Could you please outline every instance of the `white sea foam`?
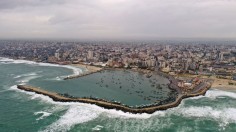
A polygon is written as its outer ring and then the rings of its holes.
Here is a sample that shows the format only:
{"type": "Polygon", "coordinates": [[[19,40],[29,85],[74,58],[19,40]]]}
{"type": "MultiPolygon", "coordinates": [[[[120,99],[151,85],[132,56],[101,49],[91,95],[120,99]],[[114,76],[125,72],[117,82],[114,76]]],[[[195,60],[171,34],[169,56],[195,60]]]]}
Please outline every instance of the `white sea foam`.
{"type": "Polygon", "coordinates": [[[65,68],[70,69],[73,71],[73,75],[78,75],[83,72],[82,69],[81,69],[77,67],[66,65],[51,64],[49,63],[41,63],[41,62],[39,63],[31,61],[25,60],[17,60],[5,58],[0,58],[0,62],[2,63],[9,64],[23,64],[21,63],[25,64],[42,66],[46,66],[50,67],[48,66],[55,67],[61,67],[65,68]]]}
{"type": "Polygon", "coordinates": [[[36,72],[32,72],[24,74],[18,75],[14,77],[16,79],[21,78],[15,82],[17,82],[21,84],[25,84],[29,82],[29,81],[40,77],[42,76],[38,76],[37,72],[38,73],[42,72],[40,71],[36,72]]]}
{"type": "Polygon", "coordinates": [[[95,127],[91,129],[94,131],[100,131],[103,127],[104,126],[98,125],[95,127]]]}
{"type": "Polygon", "coordinates": [[[236,123],[236,118],[235,111],[236,113],[236,108],[225,108],[221,109],[217,108],[213,108],[208,106],[200,107],[196,107],[192,106],[192,107],[179,108],[171,112],[175,112],[171,114],[180,114],[181,116],[188,117],[195,117],[200,118],[211,119],[216,121],[220,123],[221,126],[225,126],[229,123],[236,123]]]}
{"type": "Polygon", "coordinates": [[[40,112],[35,112],[34,115],[36,115],[43,114],[38,118],[35,120],[40,120],[45,118],[46,117],[50,116],[52,113],[47,112],[43,111],[38,111],[40,112]]]}
{"type": "Polygon", "coordinates": [[[19,78],[23,76],[20,75],[18,75],[13,78],[19,78]]]}
{"type": "Polygon", "coordinates": [[[159,115],[164,116],[164,111],[158,111],[153,114],[148,114],[144,113],[140,114],[134,114],[121,111],[113,109],[110,110],[106,109],[103,108],[96,105],[89,104],[76,102],[57,102],[53,101],[50,97],[44,95],[33,93],[35,92],[30,92],[18,89],[16,85],[15,85],[10,88],[10,89],[15,90],[19,92],[26,93],[27,95],[31,95],[28,97],[31,99],[39,99],[43,101],[44,103],[48,103],[52,104],[61,105],[72,106],[70,105],[76,106],[74,105],[78,106],[90,108],[97,111],[101,112],[105,112],[106,114],[106,116],[108,116],[112,118],[144,118],[149,118],[153,115],[159,115]]]}
{"type": "Polygon", "coordinates": [[[197,100],[202,98],[206,98],[204,97],[206,96],[200,95],[198,96],[197,96],[185,99],[186,100],[190,99],[193,100],[197,100]]]}
{"type": "MultiPolygon", "coordinates": [[[[45,130],[46,131],[66,131],[71,129],[74,125],[90,121],[95,119],[100,115],[102,114],[110,118],[130,118],[147,119],[153,116],[157,116],[162,117],[173,115],[178,115],[190,118],[202,118],[216,120],[220,125],[222,127],[226,126],[229,123],[236,123],[236,115],[233,113],[236,113],[236,108],[215,108],[208,106],[199,107],[193,106],[187,107],[184,105],[186,100],[189,100],[187,99],[183,100],[179,106],[174,108],[169,109],[165,111],[156,111],[155,113],[151,114],[135,114],[127,113],[113,109],[112,110],[108,110],[95,105],[81,103],[75,102],[55,102],[50,98],[46,96],[38,94],[36,94],[33,92],[27,92],[22,90],[18,90],[18,91],[26,93],[30,95],[30,99],[39,99],[43,101],[45,103],[55,104],[64,106],[68,106],[69,108],[64,115],[61,116],[59,120],[48,126],[45,130]]],[[[206,95],[206,99],[207,98],[226,96],[235,98],[235,93],[228,92],[216,90],[209,90],[206,95]]],[[[16,86],[12,86],[11,88],[15,90],[17,89],[16,86]]],[[[95,127],[94,129],[100,129],[95,127]]],[[[195,99],[197,98],[192,98],[195,99]]]]}
{"type": "Polygon", "coordinates": [[[200,118],[211,119],[216,121],[219,122],[220,126],[224,128],[228,123],[236,123],[236,117],[235,112],[236,114],[236,108],[232,106],[231,108],[216,108],[209,106],[202,106],[196,107],[198,106],[193,106],[187,107],[183,105],[186,100],[197,99],[204,98],[217,99],[215,98],[229,97],[235,99],[236,97],[236,93],[232,92],[217,90],[208,90],[205,96],[196,97],[190,98],[183,100],[179,106],[165,111],[166,115],[174,114],[175,115],[180,115],[185,117],[194,118],[200,118]]]}
{"type": "Polygon", "coordinates": [[[93,110],[88,107],[83,107],[75,105],[72,105],[60,119],[48,126],[45,131],[67,131],[71,129],[71,127],[72,127],[77,124],[87,122],[96,118],[99,116],[100,112],[94,109],[95,110],[93,110]]]}
{"type": "Polygon", "coordinates": [[[32,96],[29,97],[32,99],[40,99],[46,103],[48,103],[60,105],[77,105],[83,107],[90,107],[92,109],[97,109],[95,110],[107,113],[107,116],[113,118],[141,118],[146,119],[151,117],[152,116],[164,116],[166,115],[168,111],[176,111],[181,110],[180,108],[184,107],[184,101],[182,101],[180,105],[177,107],[170,109],[169,109],[165,111],[157,111],[152,114],[148,114],[144,113],[140,114],[134,114],[121,111],[113,109],[109,110],[95,105],[87,104],[76,102],[55,102],[50,98],[47,96],[42,95],[40,94],[36,94],[33,92],[28,92],[21,90],[17,89],[17,86],[15,85],[10,88],[24,93],[25,93],[32,96]]]}
{"type": "Polygon", "coordinates": [[[1,65],[6,64],[10,64],[7,62],[2,62],[0,60],[0,62],[1,65]]]}
{"type": "Polygon", "coordinates": [[[122,110],[114,110],[116,109],[109,110],[105,109],[103,110],[106,114],[106,116],[108,116],[110,118],[122,118],[126,119],[130,118],[143,119],[147,119],[155,115],[156,116],[161,116],[159,117],[165,116],[165,112],[163,111],[157,111],[152,114],[143,113],[139,114],[135,114],[121,111],[122,110]]]}
{"type": "Polygon", "coordinates": [[[12,59],[1,57],[0,58],[0,62],[11,61],[12,61],[12,59]]]}
{"type": "Polygon", "coordinates": [[[42,76],[30,76],[28,77],[24,77],[24,78],[17,81],[19,83],[22,85],[26,84],[27,83],[31,80],[41,77],[42,76]]]}
{"type": "Polygon", "coordinates": [[[15,79],[28,76],[35,76],[39,74],[36,74],[42,72],[40,71],[38,72],[32,72],[24,74],[18,75],[14,77],[15,79]]]}
{"type": "Polygon", "coordinates": [[[9,88],[11,90],[21,91],[23,90],[19,90],[17,87],[17,85],[14,85],[9,88]]]}
{"type": "Polygon", "coordinates": [[[208,90],[205,95],[206,97],[215,99],[217,97],[228,97],[236,99],[236,93],[232,92],[219,90],[215,89],[216,90],[208,90]]]}
{"type": "Polygon", "coordinates": [[[7,91],[9,90],[4,90],[0,91],[0,93],[2,93],[7,91]]]}
{"type": "Polygon", "coordinates": [[[208,90],[205,95],[202,95],[198,96],[185,99],[186,100],[190,99],[190,100],[194,99],[198,100],[196,99],[207,98],[215,99],[218,98],[223,98],[228,97],[236,99],[236,93],[234,92],[225,91],[216,89],[210,89],[212,90],[208,90]]]}
{"type": "Polygon", "coordinates": [[[66,77],[68,76],[58,76],[54,78],[50,78],[46,80],[58,81],[61,81],[66,77]]]}
{"type": "Polygon", "coordinates": [[[58,80],[62,80],[62,78],[61,77],[57,77],[54,79],[58,80]]]}
{"type": "Polygon", "coordinates": [[[162,117],[165,116],[166,112],[164,111],[156,111],[155,113],[151,114],[141,113],[143,114],[134,114],[121,111],[113,109],[111,110],[105,109],[96,105],[82,103],[76,102],[56,102],[47,96],[41,95],[42,94],[37,94],[33,92],[29,92],[17,89],[17,86],[12,86],[12,89],[16,90],[20,92],[28,94],[30,99],[39,99],[43,101],[45,103],[55,104],[57,105],[68,106],[69,108],[64,117],[64,114],[59,120],[47,127],[48,128],[44,131],[65,131],[69,129],[75,125],[78,124],[92,120],[96,118],[101,114],[103,114],[108,117],[111,118],[121,118],[128,119],[132,118],[137,119],[147,119],[153,116],[158,116],[162,117]],[[72,112],[73,116],[70,116],[69,113],[71,113],[72,110],[78,111],[75,113],[72,112]],[[91,114],[93,115],[87,117],[87,115],[90,115],[91,113],[95,113],[95,115],[91,114]],[[74,117],[73,122],[70,122],[70,120],[74,117]],[[81,115],[81,117],[79,116],[74,116],[77,115],[81,115]],[[86,117],[84,117],[80,114],[82,114],[86,117]],[[70,124],[66,125],[64,124],[68,123],[70,124]]]}

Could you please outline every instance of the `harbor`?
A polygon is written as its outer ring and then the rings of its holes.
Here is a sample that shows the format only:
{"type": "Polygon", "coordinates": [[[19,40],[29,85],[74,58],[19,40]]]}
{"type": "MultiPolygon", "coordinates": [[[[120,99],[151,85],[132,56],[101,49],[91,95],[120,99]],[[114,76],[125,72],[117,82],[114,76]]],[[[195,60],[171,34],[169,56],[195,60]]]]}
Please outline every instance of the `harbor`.
{"type": "MultiPolygon", "coordinates": [[[[68,95],[47,91],[40,88],[26,85],[18,85],[17,88],[26,91],[33,92],[47,96],[51,98],[55,101],[64,102],[76,102],[92,104],[108,109],[114,109],[136,114],[137,113],[146,113],[150,114],[155,112],[156,111],[160,110],[164,110],[178,106],[181,103],[182,99],[188,98],[189,97],[193,97],[205,94],[207,90],[211,88],[212,80],[204,80],[206,81],[202,82],[194,87],[193,90],[187,93],[182,92],[181,88],[178,89],[178,95],[174,100],[170,100],[168,101],[150,105],[135,107],[131,107],[127,105],[124,105],[118,102],[114,101],[108,101],[104,99],[100,99],[91,97],[72,97],[68,95]]],[[[172,82],[168,85],[173,89],[179,88],[176,86],[176,82],[171,78],[173,80],[169,81],[172,82]]]]}

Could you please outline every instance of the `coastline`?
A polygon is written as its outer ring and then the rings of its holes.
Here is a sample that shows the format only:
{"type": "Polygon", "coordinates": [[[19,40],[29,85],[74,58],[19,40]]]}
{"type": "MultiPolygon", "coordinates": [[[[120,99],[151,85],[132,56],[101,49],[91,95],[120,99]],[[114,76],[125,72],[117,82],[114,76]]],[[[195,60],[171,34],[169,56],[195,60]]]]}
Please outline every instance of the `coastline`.
{"type": "Polygon", "coordinates": [[[64,78],[64,80],[77,78],[80,77],[92,74],[93,73],[95,73],[103,70],[103,68],[95,66],[85,64],[77,63],[79,64],[67,63],[63,63],[47,62],[39,62],[35,60],[19,59],[12,57],[0,57],[1,58],[9,59],[13,60],[26,61],[33,62],[37,64],[37,63],[48,64],[53,64],[61,66],[71,66],[76,68],[77,67],[86,68],[87,70],[87,71],[81,74],[77,75],[70,75],[64,78]]]}
{"type": "MultiPolygon", "coordinates": [[[[47,63],[50,64],[65,65],[77,67],[86,68],[88,71],[79,75],[72,75],[64,78],[64,80],[77,78],[80,77],[88,75],[105,70],[130,70],[135,72],[139,72],[145,74],[149,74],[153,72],[153,71],[146,69],[134,68],[130,69],[120,68],[115,68],[101,67],[84,64],[80,63],[76,64],[71,63],[69,64],[51,63],[47,63]]],[[[192,78],[200,76],[200,78],[209,79],[215,80],[214,81],[212,84],[212,88],[224,90],[236,90],[236,85],[228,85],[228,82],[233,80],[227,79],[221,79],[217,78],[214,76],[209,77],[204,75],[197,75],[184,74],[180,75],[175,75],[173,76],[182,77],[188,77],[192,78]]],[[[0,58],[4,58],[16,60],[20,60],[31,61],[37,63],[41,63],[34,60],[18,59],[17,59],[13,57],[2,57],[0,58]]],[[[169,74],[167,74],[167,76],[172,76],[169,74]]],[[[235,82],[236,84],[236,81],[232,81],[235,82]]],[[[42,63],[44,63],[43,61],[42,63]]],[[[159,73],[161,73],[160,71],[159,73]]]]}
{"type": "Polygon", "coordinates": [[[152,75],[157,74],[165,77],[169,79],[170,81],[169,88],[176,90],[178,93],[178,95],[173,102],[169,102],[165,104],[162,104],[147,106],[140,108],[135,108],[127,106],[113,102],[106,101],[106,100],[90,98],[76,98],[65,97],[57,93],[55,93],[44,90],[30,86],[22,85],[18,85],[17,88],[23,90],[45,95],[51,98],[55,101],[66,102],[77,102],[93,104],[109,109],[114,109],[121,110],[125,112],[136,113],[148,113],[150,114],[158,110],[164,110],[178,106],[182,100],[182,99],[196,96],[203,95],[205,94],[207,90],[211,88],[212,82],[204,87],[192,92],[188,93],[182,93],[180,88],[176,85],[177,80],[172,76],[168,74],[161,72],[157,71],[153,71],[145,69],[134,69],[114,68],[102,68],[94,66],[92,66],[84,64],[68,64],[68,65],[81,67],[83,68],[87,68],[88,70],[89,71],[79,75],[74,75],[64,78],[64,80],[76,78],[88,75],[104,70],[130,70],[136,72],[140,72],[144,74],[147,74],[152,75]]]}
{"type": "Polygon", "coordinates": [[[229,85],[229,82],[232,82],[236,84],[236,81],[235,80],[225,79],[217,78],[214,76],[210,76],[210,77],[202,75],[193,75],[185,74],[183,75],[176,75],[179,77],[192,77],[190,78],[194,77],[198,77],[206,79],[210,79],[214,80],[211,87],[212,89],[227,90],[232,91],[236,91],[236,85],[229,85]]]}
{"type": "Polygon", "coordinates": [[[211,89],[215,89],[219,90],[228,91],[232,92],[232,91],[236,92],[236,86],[222,85],[221,86],[213,87],[211,87],[211,89]]]}
{"type": "Polygon", "coordinates": [[[223,90],[231,90],[229,91],[235,90],[236,92],[236,85],[229,85],[229,81],[236,83],[236,81],[234,81],[226,79],[214,79],[214,81],[212,85],[212,88],[223,90]]]}

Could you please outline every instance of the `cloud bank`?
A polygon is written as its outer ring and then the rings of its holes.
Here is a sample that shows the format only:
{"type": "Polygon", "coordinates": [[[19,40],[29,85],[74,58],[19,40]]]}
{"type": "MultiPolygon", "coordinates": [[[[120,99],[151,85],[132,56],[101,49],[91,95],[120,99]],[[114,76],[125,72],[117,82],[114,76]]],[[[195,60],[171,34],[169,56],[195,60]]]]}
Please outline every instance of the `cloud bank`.
{"type": "Polygon", "coordinates": [[[40,38],[91,39],[147,39],[170,38],[236,38],[236,1],[232,0],[0,0],[0,38],[40,38]]]}

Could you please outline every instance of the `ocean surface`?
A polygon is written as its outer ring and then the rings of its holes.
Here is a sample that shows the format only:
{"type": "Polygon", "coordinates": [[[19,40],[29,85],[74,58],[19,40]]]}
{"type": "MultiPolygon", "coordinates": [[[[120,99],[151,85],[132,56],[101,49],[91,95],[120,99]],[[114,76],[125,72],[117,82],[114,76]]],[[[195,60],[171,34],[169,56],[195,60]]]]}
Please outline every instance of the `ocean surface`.
{"type": "MultiPolygon", "coordinates": [[[[113,131],[124,132],[173,132],[236,132],[236,91],[225,91],[214,89],[209,90],[206,95],[183,100],[179,106],[165,111],[158,111],[152,114],[135,114],[125,113],[121,111],[104,109],[95,105],[79,103],[68,103],[54,102],[49,97],[16,89],[16,84],[27,84],[44,88],[50,91],[70,94],[74,96],[94,96],[110,100],[114,98],[125,104],[132,105],[149,104],[154,99],[144,100],[137,91],[144,91],[143,95],[147,96],[153,94],[154,87],[149,85],[153,83],[148,79],[143,78],[137,73],[130,73],[119,71],[115,74],[108,71],[102,73],[98,73],[93,76],[89,76],[82,78],[65,81],[63,81],[63,77],[74,74],[79,74],[85,71],[85,69],[69,66],[64,66],[52,64],[38,63],[22,60],[13,60],[0,57],[0,132],[59,132],[69,131],[72,132],[85,132],[96,131],[109,132],[113,131]],[[131,86],[126,83],[119,84],[127,80],[136,82],[133,85],[142,80],[141,84],[136,86],[131,86]],[[101,78],[107,83],[101,83],[101,78]],[[109,80],[111,76],[116,79],[109,80]],[[127,91],[127,89],[135,89],[132,91],[127,91]],[[114,82],[111,80],[117,80],[114,82]]],[[[155,93],[159,100],[165,99],[170,92],[165,86],[169,82],[163,78],[159,77],[155,79],[160,81],[162,88],[158,89],[159,93],[155,93]]]]}

